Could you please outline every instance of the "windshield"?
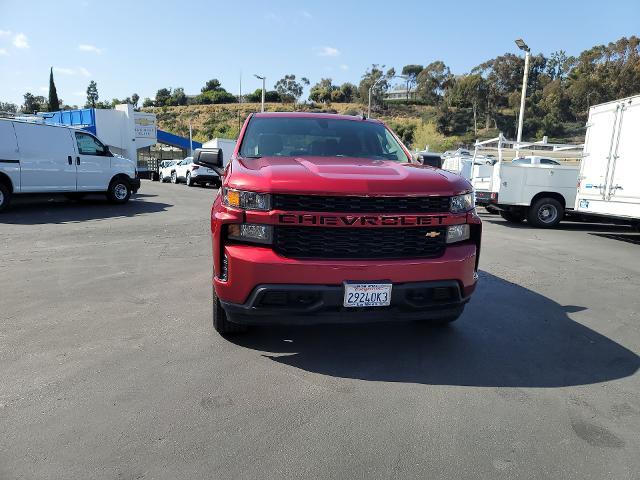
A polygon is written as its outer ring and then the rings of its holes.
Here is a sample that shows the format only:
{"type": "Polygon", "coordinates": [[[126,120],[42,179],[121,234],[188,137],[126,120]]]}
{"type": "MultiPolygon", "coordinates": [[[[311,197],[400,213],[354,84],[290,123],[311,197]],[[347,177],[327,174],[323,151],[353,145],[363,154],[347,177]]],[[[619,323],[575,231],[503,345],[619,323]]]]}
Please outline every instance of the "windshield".
{"type": "Polygon", "coordinates": [[[351,157],[409,162],[410,160],[399,143],[390,131],[381,124],[363,121],[321,118],[257,117],[250,120],[242,142],[240,156],[254,158],[265,156],[300,157],[309,156],[338,157],[351,157]]]}

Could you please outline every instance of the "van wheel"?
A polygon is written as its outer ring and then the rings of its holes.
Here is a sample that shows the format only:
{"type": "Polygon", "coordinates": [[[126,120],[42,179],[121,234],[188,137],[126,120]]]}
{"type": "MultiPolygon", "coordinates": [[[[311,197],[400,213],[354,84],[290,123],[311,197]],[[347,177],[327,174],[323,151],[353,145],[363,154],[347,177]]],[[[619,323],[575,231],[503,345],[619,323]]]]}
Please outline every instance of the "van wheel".
{"type": "Polygon", "coordinates": [[[553,198],[541,198],[534,203],[530,208],[528,214],[528,220],[531,225],[540,228],[548,228],[556,226],[561,221],[564,216],[564,208],[560,202],[553,198]]]}
{"type": "Polygon", "coordinates": [[[222,307],[220,301],[217,296],[214,287],[213,290],[213,314],[212,318],[213,324],[213,328],[220,334],[224,336],[229,335],[245,333],[249,328],[245,325],[235,324],[229,321],[228,321],[226,313],[222,307]]]}
{"type": "Polygon", "coordinates": [[[118,204],[122,204],[126,203],[130,199],[131,193],[131,189],[128,181],[122,178],[116,178],[110,183],[107,193],[107,197],[110,202],[118,204]]]}
{"type": "Polygon", "coordinates": [[[186,185],[190,187],[193,186],[191,178],[191,174],[192,173],[188,172],[186,174],[186,179],[185,181],[186,185]]]}
{"type": "Polygon", "coordinates": [[[10,190],[4,183],[0,183],[0,213],[7,210],[10,204],[12,194],[10,190]]]}
{"type": "Polygon", "coordinates": [[[501,211],[500,212],[500,216],[507,221],[511,223],[521,223],[523,222],[525,218],[525,214],[523,212],[501,211]]]}

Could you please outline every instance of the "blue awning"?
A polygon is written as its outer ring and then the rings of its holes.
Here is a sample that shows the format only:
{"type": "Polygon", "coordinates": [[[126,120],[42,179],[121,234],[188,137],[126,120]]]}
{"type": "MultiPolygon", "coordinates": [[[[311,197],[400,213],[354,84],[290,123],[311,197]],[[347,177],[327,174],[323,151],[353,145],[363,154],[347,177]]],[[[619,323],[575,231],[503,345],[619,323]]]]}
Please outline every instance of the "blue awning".
{"type": "MultiPolygon", "coordinates": [[[[189,139],[158,129],[157,130],[157,141],[160,143],[172,146],[186,150],[190,150],[189,139]]],[[[196,141],[192,141],[194,149],[202,147],[202,143],[196,141]]]]}

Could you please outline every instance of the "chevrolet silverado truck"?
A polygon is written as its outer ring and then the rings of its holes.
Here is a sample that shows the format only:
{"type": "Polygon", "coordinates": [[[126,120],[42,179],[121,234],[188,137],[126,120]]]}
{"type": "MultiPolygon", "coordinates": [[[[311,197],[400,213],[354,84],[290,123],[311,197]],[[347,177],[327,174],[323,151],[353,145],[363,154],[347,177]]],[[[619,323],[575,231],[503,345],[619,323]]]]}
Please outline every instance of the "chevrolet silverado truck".
{"type": "Polygon", "coordinates": [[[482,223],[475,211],[472,187],[463,177],[418,163],[394,133],[380,121],[352,116],[309,113],[257,113],[247,117],[232,157],[224,169],[221,149],[196,150],[194,163],[216,169],[224,180],[211,210],[213,258],[213,327],[221,334],[241,333],[250,325],[421,320],[444,324],[458,319],[476,287],[482,223]]]}

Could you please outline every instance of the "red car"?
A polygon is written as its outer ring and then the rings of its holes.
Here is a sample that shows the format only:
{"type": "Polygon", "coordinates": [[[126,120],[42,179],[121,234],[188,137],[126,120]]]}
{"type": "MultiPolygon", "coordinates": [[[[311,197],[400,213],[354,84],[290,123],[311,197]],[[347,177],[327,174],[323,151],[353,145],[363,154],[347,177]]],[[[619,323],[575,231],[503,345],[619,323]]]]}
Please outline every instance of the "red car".
{"type": "MultiPolygon", "coordinates": [[[[250,325],[419,320],[447,323],[458,319],[476,286],[481,236],[481,221],[475,212],[472,186],[460,176],[419,164],[392,131],[380,121],[351,116],[301,113],[263,113],[250,115],[245,122],[233,156],[224,171],[224,180],[211,212],[213,255],[213,327],[222,334],[242,332],[250,325]]],[[[222,152],[200,150],[195,152],[196,164],[222,169],[222,152]]]]}

